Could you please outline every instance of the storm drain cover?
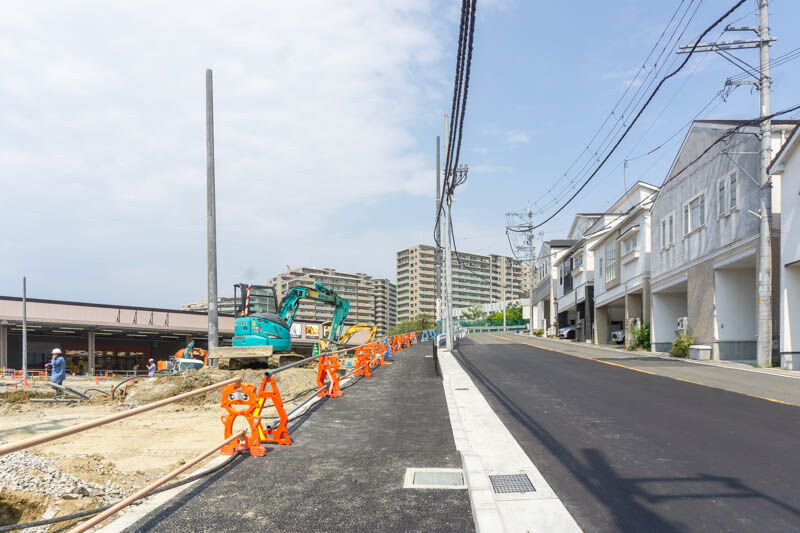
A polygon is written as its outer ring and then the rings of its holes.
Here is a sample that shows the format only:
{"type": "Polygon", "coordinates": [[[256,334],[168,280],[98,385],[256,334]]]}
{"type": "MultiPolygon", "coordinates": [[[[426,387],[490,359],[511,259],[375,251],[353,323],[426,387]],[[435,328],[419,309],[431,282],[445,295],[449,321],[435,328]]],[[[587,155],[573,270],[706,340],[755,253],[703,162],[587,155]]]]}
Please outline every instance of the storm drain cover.
{"type": "Polygon", "coordinates": [[[505,475],[489,475],[492,486],[495,493],[516,493],[535,492],[535,489],[530,480],[526,474],[507,474],[505,475]]]}
{"type": "Polygon", "coordinates": [[[466,488],[463,473],[460,469],[434,468],[407,468],[404,483],[404,488],[415,488],[419,489],[432,488],[457,489],[466,488]]]}

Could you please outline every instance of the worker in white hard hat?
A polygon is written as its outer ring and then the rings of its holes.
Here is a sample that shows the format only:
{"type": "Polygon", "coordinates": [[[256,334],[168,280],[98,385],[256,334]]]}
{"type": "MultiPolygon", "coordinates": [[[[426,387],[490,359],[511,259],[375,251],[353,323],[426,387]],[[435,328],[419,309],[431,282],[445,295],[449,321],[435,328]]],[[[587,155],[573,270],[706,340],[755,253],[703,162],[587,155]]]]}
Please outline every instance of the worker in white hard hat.
{"type": "MultiPolygon", "coordinates": [[[[51,353],[51,374],[50,381],[55,384],[62,385],[66,374],[65,370],[66,364],[61,351],[59,348],[54,348],[51,353]]],[[[61,391],[57,389],[57,395],[61,391]]]]}
{"type": "Polygon", "coordinates": [[[154,377],[156,372],[157,366],[154,360],[155,359],[150,358],[147,367],[149,377],[154,377]]]}

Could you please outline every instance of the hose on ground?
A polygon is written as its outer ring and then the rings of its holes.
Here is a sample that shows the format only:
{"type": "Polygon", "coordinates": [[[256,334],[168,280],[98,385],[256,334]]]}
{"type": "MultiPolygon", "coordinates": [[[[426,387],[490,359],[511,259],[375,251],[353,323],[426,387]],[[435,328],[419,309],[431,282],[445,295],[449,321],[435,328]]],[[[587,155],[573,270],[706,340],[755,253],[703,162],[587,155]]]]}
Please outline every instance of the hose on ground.
{"type": "Polygon", "coordinates": [[[83,392],[87,393],[91,391],[97,392],[106,395],[104,396],[109,396],[109,393],[105,391],[95,388],[91,388],[87,389],[83,392]]]}
{"type": "MultiPolygon", "coordinates": [[[[114,506],[116,502],[96,508],[89,509],[66,515],[31,522],[14,524],[4,526],[0,526],[0,532],[10,531],[47,525],[89,516],[99,513],[114,506]]],[[[206,470],[196,473],[183,479],[163,486],[153,490],[147,495],[149,496],[172,489],[185,484],[214,473],[231,464],[241,453],[236,449],[235,453],[222,463],[206,470]]]]}
{"type": "Polygon", "coordinates": [[[112,388],[111,397],[112,401],[114,399],[114,395],[117,389],[122,386],[122,385],[140,378],[147,377],[145,376],[135,376],[124,380],[112,388]]]}

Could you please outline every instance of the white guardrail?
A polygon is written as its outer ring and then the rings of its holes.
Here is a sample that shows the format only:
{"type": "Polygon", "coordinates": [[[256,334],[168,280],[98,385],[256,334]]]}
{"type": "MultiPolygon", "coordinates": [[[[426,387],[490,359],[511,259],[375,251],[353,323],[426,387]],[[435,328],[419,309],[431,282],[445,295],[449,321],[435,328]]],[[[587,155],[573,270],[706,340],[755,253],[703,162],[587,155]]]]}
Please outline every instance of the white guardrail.
{"type": "MultiPolygon", "coordinates": [[[[453,343],[454,347],[457,346],[460,340],[467,337],[468,333],[468,328],[461,328],[454,331],[453,336],[453,343]]],[[[442,333],[437,336],[437,343],[439,347],[446,345],[446,334],[442,333]]]]}

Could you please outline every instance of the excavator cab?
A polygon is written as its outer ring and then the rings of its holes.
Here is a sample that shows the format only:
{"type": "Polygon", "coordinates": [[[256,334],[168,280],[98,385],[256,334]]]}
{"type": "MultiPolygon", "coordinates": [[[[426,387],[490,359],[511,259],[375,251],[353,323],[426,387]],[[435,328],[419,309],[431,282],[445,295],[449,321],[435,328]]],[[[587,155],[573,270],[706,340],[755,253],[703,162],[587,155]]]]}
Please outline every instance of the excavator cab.
{"type": "Polygon", "coordinates": [[[246,317],[259,313],[278,314],[278,307],[276,293],[274,287],[255,285],[241,283],[234,285],[234,295],[236,311],[236,317],[246,317]]]}
{"type": "Polygon", "coordinates": [[[283,318],[279,315],[275,287],[244,284],[234,284],[234,293],[236,312],[236,318],[234,328],[233,346],[273,346],[275,351],[288,351],[291,347],[291,341],[289,333],[289,326],[283,318]]]}

